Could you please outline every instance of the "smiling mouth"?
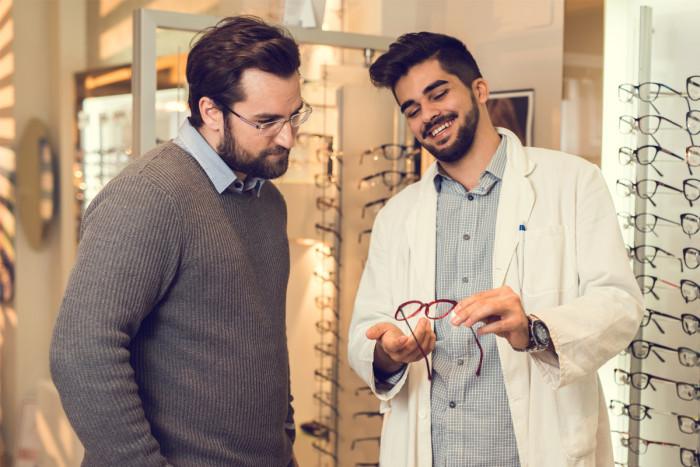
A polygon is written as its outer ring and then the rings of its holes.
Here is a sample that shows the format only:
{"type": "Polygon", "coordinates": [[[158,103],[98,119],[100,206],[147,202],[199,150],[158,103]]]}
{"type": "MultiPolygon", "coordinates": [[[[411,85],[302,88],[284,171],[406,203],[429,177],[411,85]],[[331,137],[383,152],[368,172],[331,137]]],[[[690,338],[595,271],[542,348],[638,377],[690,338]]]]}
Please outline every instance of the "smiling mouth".
{"type": "Polygon", "coordinates": [[[424,137],[428,135],[432,136],[434,138],[438,137],[438,136],[448,128],[452,126],[455,120],[451,119],[447,121],[439,124],[434,127],[430,131],[426,131],[424,135],[424,137]]]}

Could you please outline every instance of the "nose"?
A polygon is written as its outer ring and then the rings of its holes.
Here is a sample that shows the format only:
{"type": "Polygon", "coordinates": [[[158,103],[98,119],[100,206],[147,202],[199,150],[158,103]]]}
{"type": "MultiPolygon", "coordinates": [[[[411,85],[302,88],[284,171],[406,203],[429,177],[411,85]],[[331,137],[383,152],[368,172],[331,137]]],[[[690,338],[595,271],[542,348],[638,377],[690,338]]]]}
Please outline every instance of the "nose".
{"type": "Polygon", "coordinates": [[[425,123],[429,123],[431,121],[440,114],[440,109],[435,105],[430,103],[426,103],[422,105],[421,111],[421,115],[422,119],[425,123]]]}
{"type": "Polygon", "coordinates": [[[291,150],[295,143],[295,136],[298,131],[298,128],[292,127],[291,122],[287,121],[279,132],[275,137],[273,141],[277,144],[291,150]]]}

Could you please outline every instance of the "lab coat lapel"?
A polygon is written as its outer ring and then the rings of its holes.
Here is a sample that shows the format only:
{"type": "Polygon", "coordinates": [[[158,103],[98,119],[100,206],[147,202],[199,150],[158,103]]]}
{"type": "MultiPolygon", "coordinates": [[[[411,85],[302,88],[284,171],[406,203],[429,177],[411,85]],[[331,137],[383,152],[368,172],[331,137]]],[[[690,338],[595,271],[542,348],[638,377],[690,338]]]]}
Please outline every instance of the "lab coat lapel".
{"type": "Polygon", "coordinates": [[[410,287],[414,290],[408,291],[414,299],[433,299],[435,292],[435,271],[437,194],[434,187],[433,180],[436,173],[436,164],[432,164],[424,173],[420,182],[420,192],[417,201],[407,214],[404,226],[406,230],[409,244],[411,271],[410,287]]]}
{"type": "Polygon", "coordinates": [[[518,232],[521,223],[526,229],[535,198],[535,194],[528,177],[534,168],[534,163],[528,159],[524,149],[517,138],[511,132],[498,127],[498,132],[508,139],[507,148],[507,162],[503,177],[498,209],[493,261],[493,288],[503,286],[509,265],[518,245],[518,232]]]}

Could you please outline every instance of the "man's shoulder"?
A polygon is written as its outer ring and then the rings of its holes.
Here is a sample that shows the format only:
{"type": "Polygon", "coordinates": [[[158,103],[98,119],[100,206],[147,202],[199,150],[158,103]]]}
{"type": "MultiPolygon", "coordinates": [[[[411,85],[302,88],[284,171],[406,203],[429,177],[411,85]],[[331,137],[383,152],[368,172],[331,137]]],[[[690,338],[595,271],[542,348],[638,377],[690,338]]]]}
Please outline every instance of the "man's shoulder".
{"type": "Polygon", "coordinates": [[[582,157],[561,151],[544,148],[532,147],[524,147],[527,157],[536,164],[536,168],[551,170],[555,170],[561,173],[574,172],[584,172],[597,171],[598,167],[582,157]]]}

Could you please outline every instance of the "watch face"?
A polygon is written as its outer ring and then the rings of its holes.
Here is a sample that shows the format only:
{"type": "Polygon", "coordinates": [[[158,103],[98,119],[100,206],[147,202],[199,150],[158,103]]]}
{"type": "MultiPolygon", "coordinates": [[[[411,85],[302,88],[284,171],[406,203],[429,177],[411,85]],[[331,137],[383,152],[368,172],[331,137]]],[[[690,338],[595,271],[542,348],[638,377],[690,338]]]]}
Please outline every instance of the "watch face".
{"type": "Polygon", "coordinates": [[[549,344],[550,337],[549,332],[545,324],[541,321],[535,321],[533,324],[533,334],[536,341],[541,344],[549,344]]]}

